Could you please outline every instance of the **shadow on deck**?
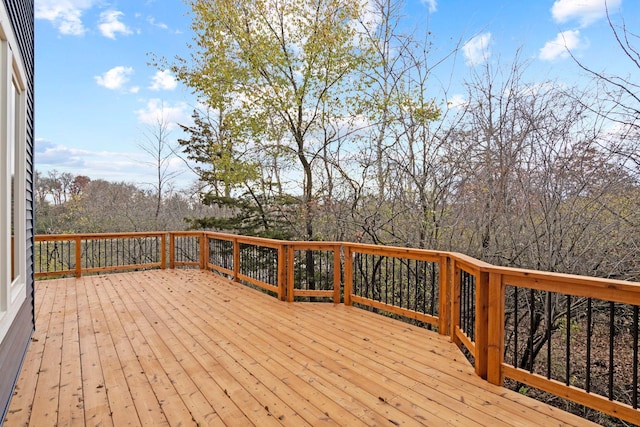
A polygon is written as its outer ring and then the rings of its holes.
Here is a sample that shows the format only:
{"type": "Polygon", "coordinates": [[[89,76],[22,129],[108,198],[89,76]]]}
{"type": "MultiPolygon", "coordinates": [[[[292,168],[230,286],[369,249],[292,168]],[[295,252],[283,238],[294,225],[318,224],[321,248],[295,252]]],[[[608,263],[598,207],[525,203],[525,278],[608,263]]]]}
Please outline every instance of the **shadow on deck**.
{"type": "Polygon", "coordinates": [[[346,425],[459,425],[464,426],[563,425],[588,426],[590,422],[480,379],[455,345],[447,337],[349,306],[317,303],[285,303],[204,270],[154,270],[140,272],[40,281],[36,282],[36,330],[4,425],[116,425],[260,425],[346,425]]]}

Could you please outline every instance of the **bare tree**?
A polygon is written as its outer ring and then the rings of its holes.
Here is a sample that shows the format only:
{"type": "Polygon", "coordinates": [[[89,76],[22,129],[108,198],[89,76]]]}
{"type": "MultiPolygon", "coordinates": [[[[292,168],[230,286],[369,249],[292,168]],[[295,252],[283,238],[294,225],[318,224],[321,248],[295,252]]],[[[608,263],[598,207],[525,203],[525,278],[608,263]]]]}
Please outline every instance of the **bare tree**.
{"type": "Polygon", "coordinates": [[[606,11],[606,17],[609,28],[617,46],[620,60],[615,63],[628,65],[631,70],[627,75],[617,75],[609,72],[605,69],[598,69],[584,62],[577,57],[567,48],[572,58],[578,67],[594,78],[599,87],[597,107],[607,103],[607,108],[600,108],[585,104],[593,113],[603,115],[603,117],[617,124],[617,131],[613,138],[605,141],[605,147],[621,157],[624,162],[631,162],[635,167],[635,173],[640,173],[640,109],[640,82],[637,77],[640,71],[640,33],[634,32],[627,26],[623,16],[616,21],[612,17],[611,12],[607,6],[606,11]]]}
{"type": "Polygon", "coordinates": [[[148,125],[143,133],[143,141],[138,144],[138,147],[151,156],[151,160],[146,163],[154,167],[155,173],[155,180],[152,185],[156,195],[155,219],[158,220],[160,213],[165,192],[172,182],[180,172],[176,171],[170,169],[171,161],[176,158],[175,151],[176,148],[170,139],[171,130],[170,123],[165,116],[164,104],[163,104],[154,124],[148,125]]]}

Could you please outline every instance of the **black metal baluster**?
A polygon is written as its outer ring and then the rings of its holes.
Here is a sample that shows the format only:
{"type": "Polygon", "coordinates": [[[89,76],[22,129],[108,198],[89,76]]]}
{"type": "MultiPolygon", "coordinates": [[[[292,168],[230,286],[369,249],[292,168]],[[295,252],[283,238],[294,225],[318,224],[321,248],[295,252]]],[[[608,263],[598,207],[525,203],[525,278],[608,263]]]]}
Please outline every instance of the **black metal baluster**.
{"type": "Polygon", "coordinates": [[[304,251],[303,250],[303,254],[305,262],[305,269],[304,269],[306,280],[307,289],[309,289],[312,279],[309,275],[310,266],[306,265],[307,260],[312,259],[312,257],[308,258],[307,256],[308,250],[304,251]]]}
{"type": "Polygon", "coordinates": [[[587,324],[586,347],[586,366],[585,389],[588,394],[590,392],[591,378],[591,346],[592,324],[592,299],[588,297],[587,304],[587,324]]]}
{"type": "Polygon", "coordinates": [[[354,263],[353,272],[354,277],[351,279],[353,280],[354,294],[361,296],[361,278],[362,270],[361,253],[355,253],[354,258],[353,265],[354,263]]]}
{"type": "MultiPolygon", "coordinates": [[[[389,273],[389,257],[385,257],[385,271],[387,276],[387,280],[385,284],[384,293],[384,300],[385,304],[388,304],[388,294],[389,284],[390,284],[388,279],[389,273]]],[[[391,272],[391,282],[395,281],[395,277],[393,276],[393,272],[391,272]]]]}
{"type": "Polygon", "coordinates": [[[633,309],[633,332],[633,354],[634,352],[633,361],[632,403],[633,409],[638,409],[638,374],[639,354],[638,356],[639,348],[639,306],[634,304],[633,309]]]}
{"type": "Polygon", "coordinates": [[[327,277],[325,273],[324,275],[323,266],[323,257],[324,253],[319,251],[318,256],[319,260],[318,261],[319,265],[318,266],[318,270],[320,274],[319,280],[320,278],[319,289],[325,290],[326,289],[326,285],[325,280],[323,276],[327,277]]]}
{"type": "Polygon", "coordinates": [[[471,291],[470,300],[471,308],[472,315],[470,319],[470,329],[471,333],[472,341],[475,342],[475,337],[476,311],[476,298],[477,286],[476,276],[470,275],[470,281],[471,291]]]}
{"type": "Polygon", "coordinates": [[[414,297],[413,305],[413,309],[414,311],[418,311],[418,298],[419,276],[419,267],[418,265],[419,261],[414,259],[415,275],[414,297]]]}
{"type": "Polygon", "coordinates": [[[460,326],[466,334],[466,325],[465,320],[464,313],[466,309],[466,304],[465,281],[465,272],[461,269],[460,276],[460,309],[458,322],[460,326]]]}
{"type": "Polygon", "coordinates": [[[530,289],[529,295],[530,315],[529,332],[528,347],[529,355],[528,368],[530,372],[533,372],[533,332],[532,330],[534,322],[535,314],[535,298],[534,289],[530,289]]]}
{"type": "Polygon", "coordinates": [[[393,276],[392,285],[392,294],[391,292],[392,300],[392,305],[396,306],[396,282],[400,281],[402,279],[398,277],[396,273],[396,258],[392,258],[392,278],[393,276]]]}
{"type": "Polygon", "coordinates": [[[546,329],[547,354],[547,363],[546,367],[547,373],[547,379],[551,379],[551,330],[552,326],[551,299],[551,292],[547,291],[546,294],[546,329]]]}
{"type": "Polygon", "coordinates": [[[430,310],[430,314],[435,316],[436,312],[436,299],[439,295],[437,297],[436,282],[436,263],[431,263],[431,273],[430,277],[431,283],[431,287],[430,310]]]}
{"type": "Polygon", "coordinates": [[[471,302],[471,276],[467,271],[465,274],[465,297],[466,301],[465,308],[465,332],[469,337],[473,341],[472,335],[470,330],[472,309],[471,302]]]}
{"type": "Polygon", "coordinates": [[[462,295],[461,314],[460,312],[461,318],[461,324],[466,335],[468,335],[468,279],[467,272],[463,270],[461,277],[461,285],[462,295]]]}
{"type": "Polygon", "coordinates": [[[570,378],[571,374],[570,370],[571,360],[570,361],[571,355],[571,295],[567,295],[566,300],[567,307],[566,316],[566,364],[565,368],[566,372],[565,384],[570,386],[570,378]]]}
{"type": "Polygon", "coordinates": [[[468,292],[468,333],[470,338],[473,343],[474,339],[474,330],[473,326],[474,322],[474,315],[475,315],[474,311],[475,307],[474,302],[474,276],[468,273],[467,278],[468,282],[467,286],[468,292]]]}
{"type": "Polygon", "coordinates": [[[614,346],[615,324],[615,303],[610,301],[609,332],[609,346],[608,387],[608,396],[610,400],[613,400],[614,358],[614,346]]]}
{"type": "Polygon", "coordinates": [[[364,254],[365,266],[364,270],[365,274],[363,277],[364,283],[363,282],[364,287],[363,288],[365,298],[370,298],[370,294],[369,290],[371,283],[373,279],[373,272],[374,271],[370,270],[369,264],[371,263],[371,259],[372,255],[368,254],[364,254]]]}
{"type": "MultiPolygon", "coordinates": [[[[394,261],[398,261],[398,267],[400,270],[398,273],[398,280],[400,283],[400,307],[404,308],[403,301],[403,291],[406,285],[405,286],[404,274],[402,266],[402,260],[394,257],[394,261]]],[[[395,273],[392,277],[396,277],[395,273]]]]}
{"type": "Polygon", "coordinates": [[[467,301],[467,309],[466,313],[467,323],[466,331],[472,342],[475,340],[473,338],[472,325],[473,308],[472,301],[472,293],[473,295],[472,287],[473,283],[472,282],[472,277],[470,273],[467,273],[466,277],[467,301]]]}
{"type": "Polygon", "coordinates": [[[515,301],[514,308],[514,353],[513,366],[519,367],[518,362],[518,344],[519,346],[518,337],[519,321],[518,316],[519,318],[518,310],[519,306],[518,295],[518,287],[514,287],[514,297],[515,301]]]}

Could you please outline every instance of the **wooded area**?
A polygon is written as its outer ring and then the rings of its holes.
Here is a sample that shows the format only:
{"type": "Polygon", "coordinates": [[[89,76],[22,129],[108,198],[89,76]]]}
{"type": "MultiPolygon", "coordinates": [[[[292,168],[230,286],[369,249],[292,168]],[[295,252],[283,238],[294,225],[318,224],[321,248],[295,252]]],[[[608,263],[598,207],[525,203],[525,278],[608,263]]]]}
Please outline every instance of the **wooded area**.
{"type": "MultiPolygon", "coordinates": [[[[267,0],[241,3],[221,0],[193,2],[193,27],[196,35],[192,58],[170,64],[180,80],[195,90],[203,107],[193,111],[193,124],[181,124],[188,137],[172,145],[164,121],[149,129],[143,148],[157,167],[157,182],[147,189],[55,172],[37,178],[38,233],[211,229],[287,239],[348,241],[458,251],[493,264],[639,281],[640,213],[640,104],[637,80],[592,71],[582,63],[575,64],[594,75],[590,85],[574,88],[563,82],[527,80],[527,63],[516,54],[510,63],[485,63],[465,81],[465,101],[459,105],[439,105],[430,81],[434,60],[429,35],[401,33],[401,1],[372,0],[366,10],[351,0],[318,0],[311,9],[301,0],[273,4],[267,0]],[[200,181],[187,191],[174,191],[166,160],[179,154],[195,165],[200,181]]],[[[640,70],[634,32],[610,19],[613,41],[617,40],[621,57],[640,70]]]]}
{"type": "MultiPolygon", "coordinates": [[[[140,217],[150,221],[149,211],[164,223],[140,223],[133,212],[118,224],[130,230],[182,228],[182,217],[192,218],[187,226],[288,239],[349,241],[458,251],[494,264],[639,281],[640,171],[640,105],[637,76],[610,76],[575,60],[576,70],[594,78],[580,86],[528,77],[527,62],[516,52],[512,60],[495,60],[476,67],[464,84],[464,102],[454,105],[442,103],[450,96],[429,80],[443,53],[436,54],[428,34],[402,32],[401,1],[383,0],[368,1],[367,7],[351,0],[327,0],[287,2],[192,1],[194,38],[191,58],[156,59],[158,66],[168,67],[199,96],[200,107],[193,112],[193,124],[181,124],[187,136],[171,152],[163,151],[165,123],[159,123],[146,149],[158,166],[158,181],[151,193],[162,196],[167,184],[161,165],[167,154],[179,153],[194,164],[201,181],[191,197],[173,192],[155,199],[164,206],[153,209],[138,192],[140,217]],[[202,212],[199,202],[225,210],[202,212]]],[[[617,43],[620,59],[640,71],[636,33],[609,18],[612,42],[617,43]]],[[[97,207],[110,197],[97,195],[97,207]]]]}

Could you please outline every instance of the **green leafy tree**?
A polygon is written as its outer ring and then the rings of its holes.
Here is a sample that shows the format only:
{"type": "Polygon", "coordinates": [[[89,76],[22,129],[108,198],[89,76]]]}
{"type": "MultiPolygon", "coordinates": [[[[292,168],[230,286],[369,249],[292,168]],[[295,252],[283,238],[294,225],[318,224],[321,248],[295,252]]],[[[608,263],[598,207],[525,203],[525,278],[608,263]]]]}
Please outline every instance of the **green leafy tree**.
{"type": "MultiPolygon", "coordinates": [[[[228,120],[220,123],[220,129],[234,137],[228,143],[255,147],[257,151],[269,152],[296,159],[297,168],[302,177],[299,203],[302,228],[300,238],[314,239],[314,211],[317,199],[314,177],[314,163],[321,161],[323,151],[336,141],[336,132],[327,132],[327,124],[336,124],[346,113],[346,101],[355,89],[359,66],[366,62],[369,51],[360,45],[358,26],[366,20],[362,2],[355,0],[253,0],[245,1],[223,0],[195,0],[191,2],[195,40],[191,60],[181,59],[171,67],[179,79],[198,93],[203,103],[213,110],[223,113],[228,120]]],[[[217,163],[216,172],[231,172],[224,167],[224,155],[213,160],[217,163]]],[[[228,178],[227,184],[232,186],[233,178],[228,178]]]]}
{"type": "Polygon", "coordinates": [[[226,211],[226,215],[210,216],[188,220],[189,227],[199,229],[213,229],[238,232],[245,235],[254,235],[266,237],[288,238],[287,225],[278,214],[283,210],[273,208],[278,205],[282,206],[285,199],[281,187],[276,184],[277,193],[273,191],[273,186],[270,178],[261,166],[260,155],[245,138],[241,127],[236,126],[232,117],[227,116],[224,110],[213,111],[209,109],[205,113],[194,109],[192,126],[181,125],[182,129],[188,134],[190,138],[179,140],[189,160],[196,163],[194,170],[198,175],[201,185],[201,201],[206,205],[219,207],[226,211]]]}

